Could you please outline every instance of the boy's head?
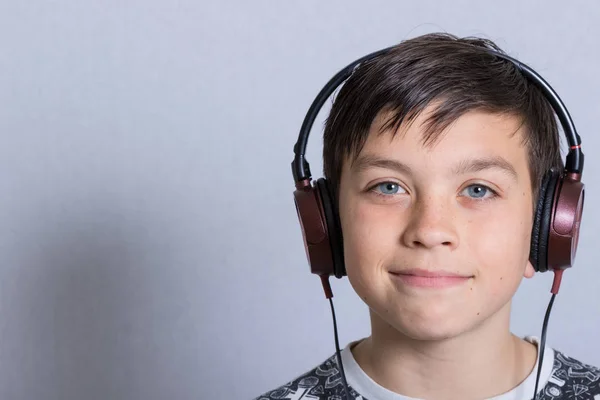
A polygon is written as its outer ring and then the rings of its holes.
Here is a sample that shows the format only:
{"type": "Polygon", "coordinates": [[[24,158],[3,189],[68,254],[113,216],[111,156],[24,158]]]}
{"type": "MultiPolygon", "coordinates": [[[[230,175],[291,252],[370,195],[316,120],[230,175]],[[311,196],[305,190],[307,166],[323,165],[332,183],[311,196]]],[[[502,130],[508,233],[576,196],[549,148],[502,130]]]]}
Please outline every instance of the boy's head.
{"type": "Polygon", "coordinates": [[[512,63],[498,58],[485,51],[489,48],[502,53],[502,49],[490,40],[475,38],[461,38],[448,34],[428,34],[399,43],[395,50],[362,64],[345,83],[337,96],[325,126],[323,158],[324,174],[337,190],[341,175],[342,166],[347,159],[355,158],[369,135],[371,126],[376,117],[386,113],[388,118],[381,131],[391,132],[403,123],[409,123],[429,105],[438,104],[428,121],[423,137],[424,144],[433,144],[441,135],[445,128],[466,112],[477,110],[510,115],[520,120],[526,130],[523,140],[528,149],[528,160],[533,191],[535,197],[544,173],[553,166],[562,168],[563,164],[559,150],[559,136],[553,111],[541,92],[524,77],[512,63]]]}
{"type": "Polygon", "coordinates": [[[534,207],[542,177],[552,167],[562,168],[557,127],[553,111],[541,92],[524,77],[513,64],[489,54],[485,48],[501,51],[492,42],[480,39],[460,39],[450,35],[424,35],[404,42],[391,51],[359,66],[337,95],[325,127],[324,142],[324,174],[331,182],[339,209],[347,274],[355,290],[371,308],[374,324],[393,329],[414,339],[438,339],[456,336],[483,324],[501,326],[508,323],[510,301],[523,276],[532,277],[533,269],[528,260],[534,207]]]}

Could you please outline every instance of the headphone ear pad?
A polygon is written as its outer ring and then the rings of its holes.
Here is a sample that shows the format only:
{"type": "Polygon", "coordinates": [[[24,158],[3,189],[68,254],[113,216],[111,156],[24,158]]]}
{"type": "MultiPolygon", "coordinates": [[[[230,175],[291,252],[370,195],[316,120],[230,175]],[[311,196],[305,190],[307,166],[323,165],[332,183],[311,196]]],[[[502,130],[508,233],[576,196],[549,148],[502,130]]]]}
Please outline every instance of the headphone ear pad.
{"type": "Polygon", "coordinates": [[[546,272],[548,269],[548,243],[552,218],[556,189],[558,183],[560,178],[560,173],[553,168],[544,175],[540,187],[539,196],[535,212],[531,238],[530,255],[530,261],[536,272],[546,272]]]}
{"type": "Polygon", "coordinates": [[[338,211],[336,206],[334,203],[334,197],[332,188],[330,183],[326,178],[321,178],[316,181],[316,186],[319,192],[322,202],[323,210],[327,227],[333,262],[334,263],[333,268],[334,274],[337,278],[341,278],[346,275],[344,262],[342,234],[338,211]]]}

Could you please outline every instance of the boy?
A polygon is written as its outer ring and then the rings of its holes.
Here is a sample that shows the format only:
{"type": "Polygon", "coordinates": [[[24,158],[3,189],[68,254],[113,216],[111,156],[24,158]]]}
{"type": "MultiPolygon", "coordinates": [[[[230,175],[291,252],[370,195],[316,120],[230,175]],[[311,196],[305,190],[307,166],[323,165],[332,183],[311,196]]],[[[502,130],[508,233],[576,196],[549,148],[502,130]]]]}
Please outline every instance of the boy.
{"type": "MultiPolygon", "coordinates": [[[[330,185],[343,238],[343,261],[351,285],[371,310],[371,336],[348,344],[341,353],[341,366],[335,355],[314,369],[257,399],[361,399],[365,400],[436,399],[532,399],[536,382],[540,345],[536,338],[518,338],[509,331],[511,300],[522,278],[534,276],[530,247],[536,207],[547,171],[564,169],[559,147],[559,134],[553,110],[541,91],[530,82],[513,63],[488,53],[487,49],[502,51],[491,41],[474,38],[461,39],[446,34],[431,34],[408,40],[356,68],[336,97],[324,131],[324,171],[330,185]]],[[[600,399],[600,370],[545,347],[536,399],[600,399]]]]}

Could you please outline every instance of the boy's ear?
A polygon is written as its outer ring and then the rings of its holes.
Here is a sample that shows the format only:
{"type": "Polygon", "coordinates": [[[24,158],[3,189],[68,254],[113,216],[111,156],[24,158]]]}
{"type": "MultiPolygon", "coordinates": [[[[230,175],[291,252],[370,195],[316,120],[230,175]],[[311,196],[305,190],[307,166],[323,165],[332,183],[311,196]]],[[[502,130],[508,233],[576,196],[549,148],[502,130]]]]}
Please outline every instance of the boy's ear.
{"type": "Polygon", "coordinates": [[[532,278],[535,274],[535,270],[533,266],[530,261],[527,261],[527,263],[523,276],[526,278],[532,278]]]}

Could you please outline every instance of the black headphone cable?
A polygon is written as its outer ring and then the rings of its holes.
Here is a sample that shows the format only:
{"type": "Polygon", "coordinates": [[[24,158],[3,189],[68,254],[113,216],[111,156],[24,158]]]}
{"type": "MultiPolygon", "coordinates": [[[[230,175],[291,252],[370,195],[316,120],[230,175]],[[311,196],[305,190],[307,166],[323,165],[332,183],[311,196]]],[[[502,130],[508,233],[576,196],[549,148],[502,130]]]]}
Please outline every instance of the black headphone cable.
{"type": "Polygon", "coordinates": [[[342,381],[344,388],[344,400],[351,400],[350,395],[349,389],[346,378],[345,373],[343,366],[340,347],[339,342],[336,317],[332,298],[333,296],[331,288],[329,281],[328,276],[324,275],[320,275],[321,279],[326,296],[329,301],[332,314],[334,332],[334,336],[336,352],[337,362],[342,381]]]}
{"type": "Polygon", "coordinates": [[[540,341],[538,345],[539,356],[537,373],[534,393],[533,400],[535,400],[537,395],[539,383],[543,361],[545,346],[548,323],[550,315],[555,298],[558,293],[564,270],[558,269],[554,271],[554,279],[551,291],[552,295],[546,311],[543,323],[541,336],[540,341]]]}

